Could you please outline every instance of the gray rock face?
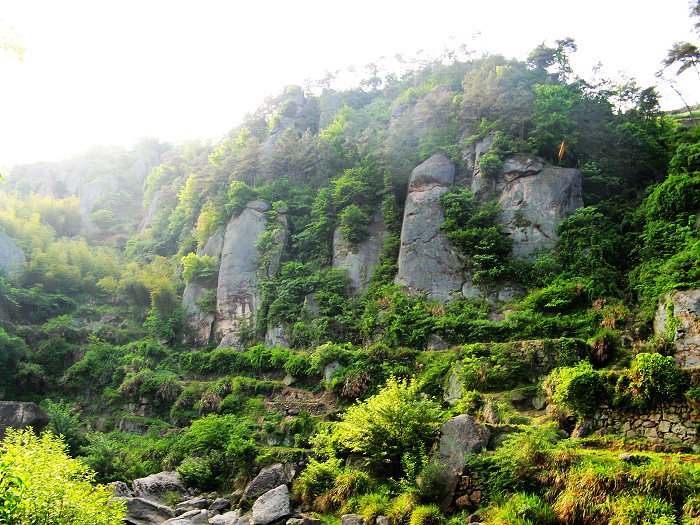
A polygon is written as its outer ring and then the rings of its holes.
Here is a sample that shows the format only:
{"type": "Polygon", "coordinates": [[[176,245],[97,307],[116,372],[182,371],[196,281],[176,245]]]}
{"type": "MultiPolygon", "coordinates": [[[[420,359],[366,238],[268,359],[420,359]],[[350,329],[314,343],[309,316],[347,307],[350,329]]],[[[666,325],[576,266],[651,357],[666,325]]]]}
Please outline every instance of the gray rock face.
{"type": "Polygon", "coordinates": [[[219,515],[214,516],[209,519],[209,523],[212,525],[232,525],[236,524],[240,517],[240,510],[235,510],[219,515]]]}
{"type": "Polygon", "coordinates": [[[216,498],[211,504],[208,509],[211,512],[219,513],[227,510],[231,508],[231,503],[228,499],[222,498],[216,498]]]}
{"type": "Polygon", "coordinates": [[[450,404],[453,404],[463,398],[463,392],[464,384],[460,377],[458,372],[462,365],[458,363],[450,371],[449,375],[447,376],[443,399],[450,404]]]}
{"type": "Polygon", "coordinates": [[[674,347],[674,359],[677,365],[683,368],[694,368],[700,366],[700,289],[691,289],[667,293],[661,298],[653,324],[655,335],[671,337],[674,347]],[[676,325],[673,333],[668,333],[669,327],[676,325]],[[671,311],[675,319],[672,325],[670,324],[671,311]]]}
{"type": "Polygon", "coordinates": [[[115,481],[117,482],[112,482],[105,485],[105,487],[113,493],[115,497],[133,497],[131,491],[125,483],[120,481],[115,481]]]}
{"type": "Polygon", "coordinates": [[[461,264],[451,245],[440,228],[444,220],[444,213],[438,199],[450,189],[454,181],[455,168],[444,155],[436,154],[414,169],[410,177],[408,193],[404,211],[396,284],[404,286],[408,293],[418,295],[426,294],[429,300],[437,300],[445,302],[455,299],[462,288],[461,264]]]}
{"type": "Polygon", "coordinates": [[[288,484],[289,480],[282,463],[277,463],[261,470],[259,474],[246,486],[242,498],[244,499],[254,499],[274,488],[288,484]]]}
{"type": "Polygon", "coordinates": [[[175,511],[182,509],[187,510],[185,511],[206,509],[210,506],[210,501],[205,498],[201,497],[195,497],[179,503],[175,506],[175,511]]]}
{"type": "Polygon", "coordinates": [[[553,248],[557,240],[556,228],[561,221],[583,206],[580,171],[574,169],[545,166],[529,159],[518,162],[510,160],[505,163],[506,168],[513,171],[506,172],[497,181],[497,186],[501,211],[500,220],[504,226],[503,231],[508,234],[513,241],[513,255],[517,258],[528,258],[540,250],[548,250],[553,248]]]}
{"type": "Polygon", "coordinates": [[[0,273],[4,273],[7,277],[13,277],[19,274],[25,261],[25,256],[23,252],[15,242],[2,231],[0,231],[0,273]]]}
{"type": "Polygon", "coordinates": [[[226,230],[222,252],[217,291],[217,313],[216,330],[222,337],[219,347],[241,347],[237,335],[238,331],[252,321],[260,299],[256,291],[257,282],[256,269],[259,257],[256,242],[260,234],[265,230],[266,222],[265,212],[271,208],[263,201],[251,201],[238,217],[232,218],[226,230]]]}
{"type": "Polygon", "coordinates": [[[487,428],[477,422],[470,416],[464,414],[448,420],[442,426],[442,435],[434,461],[445,466],[456,472],[462,472],[467,456],[481,451],[487,445],[490,434],[487,428]]]}
{"type": "Polygon", "coordinates": [[[167,519],[169,520],[163,522],[162,525],[209,525],[208,513],[204,510],[191,510],[175,518],[167,519]]]}
{"type": "Polygon", "coordinates": [[[460,415],[445,422],[442,427],[442,434],[436,454],[432,457],[431,462],[442,467],[448,482],[447,493],[442,505],[443,510],[448,508],[451,503],[466,463],[467,457],[472,454],[478,453],[487,446],[491,432],[468,415],[460,415]]]}
{"type": "Polygon", "coordinates": [[[164,521],[175,517],[175,513],[171,508],[143,498],[116,497],[115,500],[124,502],[127,510],[126,517],[127,522],[136,525],[161,525],[164,521]]]}
{"type": "Polygon", "coordinates": [[[335,372],[341,369],[342,365],[337,361],[333,361],[325,366],[324,371],[324,380],[329,383],[331,382],[334,376],[335,372]]]}
{"type": "Polygon", "coordinates": [[[291,514],[291,505],[289,491],[286,485],[280,485],[280,486],[265,493],[257,499],[253,505],[251,524],[256,525],[266,525],[290,516],[291,514]]]}
{"type": "Polygon", "coordinates": [[[364,519],[362,515],[354,514],[347,514],[341,516],[341,525],[363,525],[364,519]]]}
{"type": "Polygon", "coordinates": [[[354,290],[359,293],[364,291],[375,267],[378,263],[382,243],[388,234],[381,213],[376,213],[369,226],[369,235],[367,239],[355,245],[348,242],[343,236],[339,228],[335,229],[333,240],[333,268],[347,270],[349,279],[354,290]]]}
{"type": "Polygon", "coordinates": [[[278,326],[274,327],[269,327],[265,335],[265,346],[269,348],[280,346],[286,348],[290,348],[290,343],[283,326],[278,326]]]}
{"type": "Polygon", "coordinates": [[[38,434],[43,431],[50,421],[49,417],[36,403],[26,402],[0,401],[0,439],[4,437],[8,428],[21,429],[31,428],[38,434]]]}
{"type": "Polygon", "coordinates": [[[175,493],[180,495],[184,499],[189,498],[189,492],[182,483],[177,472],[172,471],[168,471],[150,475],[144,478],[135,479],[132,483],[132,488],[135,495],[139,498],[146,499],[161,504],[167,503],[164,498],[167,493],[175,493]]]}

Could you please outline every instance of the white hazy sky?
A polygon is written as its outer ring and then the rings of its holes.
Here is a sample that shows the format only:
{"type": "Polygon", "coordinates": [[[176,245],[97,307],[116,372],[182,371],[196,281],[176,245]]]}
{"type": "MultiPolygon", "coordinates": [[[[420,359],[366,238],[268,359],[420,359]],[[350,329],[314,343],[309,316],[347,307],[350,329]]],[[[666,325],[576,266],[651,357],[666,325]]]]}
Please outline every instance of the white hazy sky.
{"type": "MultiPolygon", "coordinates": [[[[320,78],[324,72],[372,62],[383,56],[412,56],[422,49],[432,52],[464,43],[479,53],[488,51],[523,60],[537,44],[569,36],[575,39],[579,48],[572,61],[578,73],[584,76],[600,61],[607,76],[618,78],[621,71],[644,87],[651,85],[669,46],[680,40],[697,41],[689,14],[689,0],[529,0],[492,0],[486,3],[469,0],[354,0],[350,2],[327,0],[189,0],[44,0],[0,0],[0,20],[13,28],[26,53],[22,63],[0,52],[0,166],[64,158],[96,144],[130,145],[140,136],[153,136],[167,141],[219,139],[267,96],[279,93],[285,84],[303,84],[306,78],[320,78]]],[[[700,80],[692,70],[683,74],[683,93],[690,102],[699,102],[700,80]]],[[[681,101],[671,91],[663,90],[662,107],[680,107],[681,101]]]]}

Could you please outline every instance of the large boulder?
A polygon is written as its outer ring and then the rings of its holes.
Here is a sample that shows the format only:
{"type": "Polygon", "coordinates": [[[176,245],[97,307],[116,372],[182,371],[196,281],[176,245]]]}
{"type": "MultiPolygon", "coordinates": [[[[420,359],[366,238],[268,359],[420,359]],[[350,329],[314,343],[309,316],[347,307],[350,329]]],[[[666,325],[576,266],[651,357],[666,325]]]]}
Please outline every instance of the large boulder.
{"type": "Polygon", "coordinates": [[[291,506],[289,490],[285,484],[268,491],[259,497],[253,505],[251,525],[266,525],[290,516],[291,514],[291,506]]]}
{"type": "Polygon", "coordinates": [[[237,509],[233,511],[227,512],[223,514],[212,516],[209,520],[210,525],[235,525],[238,521],[240,517],[240,510],[237,509]]]}
{"type": "Polygon", "coordinates": [[[240,347],[240,342],[237,335],[240,329],[252,321],[260,300],[257,290],[258,279],[256,273],[259,255],[256,245],[259,235],[265,230],[267,221],[265,213],[270,210],[269,205],[261,201],[249,202],[239,216],[232,218],[227,227],[223,244],[217,291],[217,313],[216,330],[222,337],[219,347],[240,347]]]}
{"type": "Polygon", "coordinates": [[[513,255],[517,258],[527,258],[542,250],[552,250],[557,240],[556,229],[560,222],[583,207],[581,173],[577,170],[546,165],[528,158],[506,160],[504,164],[504,171],[496,180],[496,190],[499,196],[498,200],[501,211],[499,220],[503,225],[503,230],[513,242],[513,255]]]}
{"type": "Polygon", "coordinates": [[[448,420],[443,424],[437,452],[433,459],[435,463],[445,466],[451,470],[460,474],[464,468],[468,456],[479,452],[487,445],[490,435],[489,430],[484,426],[476,422],[471,416],[464,414],[448,420]]]}
{"type": "Polygon", "coordinates": [[[161,504],[166,504],[166,496],[170,497],[174,494],[180,496],[183,500],[188,499],[190,495],[188,490],[184,486],[177,473],[173,471],[168,471],[150,475],[144,478],[135,479],[132,483],[133,492],[137,497],[146,499],[161,504]]]}
{"type": "Polygon", "coordinates": [[[136,497],[116,497],[115,500],[124,502],[126,509],[125,523],[133,525],[159,525],[167,520],[175,517],[175,511],[168,507],[147,499],[136,497]]]}
{"type": "Polygon", "coordinates": [[[8,428],[21,429],[32,428],[37,435],[49,424],[50,419],[46,412],[34,403],[28,402],[0,401],[0,438],[4,437],[8,428]]]}
{"type": "Polygon", "coordinates": [[[282,485],[288,484],[289,480],[282,463],[277,463],[261,470],[260,472],[246,487],[243,494],[242,499],[254,499],[271,490],[282,485]]]}
{"type": "Polygon", "coordinates": [[[454,181],[455,169],[447,157],[441,154],[435,154],[412,171],[404,211],[397,275],[394,283],[405,287],[408,293],[416,295],[426,295],[429,300],[447,301],[454,300],[461,291],[463,281],[460,261],[450,242],[440,229],[445,217],[443,209],[439,202],[440,197],[451,189],[454,181]]]}
{"type": "Polygon", "coordinates": [[[0,272],[12,277],[20,273],[23,265],[25,261],[25,257],[24,253],[14,241],[3,232],[0,230],[0,272]]]}
{"type": "Polygon", "coordinates": [[[209,523],[208,514],[206,510],[193,510],[186,512],[177,517],[169,519],[161,524],[163,525],[208,525],[209,523]]]}
{"type": "Polygon", "coordinates": [[[484,426],[478,423],[471,417],[467,415],[460,415],[445,422],[442,427],[442,433],[437,452],[432,457],[431,462],[441,467],[447,482],[447,488],[446,495],[442,503],[442,507],[445,511],[451,505],[469,455],[478,453],[487,446],[490,436],[490,431],[484,426]]]}
{"type": "Polygon", "coordinates": [[[120,481],[116,481],[105,484],[105,488],[111,491],[115,497],[133,497],[133,495],[127,484],[120,481]]]}
{"type": "Polygon", "coordinates": [[[700,288],[670,292],[661,297],[654,321],[653,326],[656,335],[671,338],[674,348],[673,353],[676,364],[682,368],[693,368],[700,367],[700,288]]]}
{"type": "Polygon", "coordinates": [[[357,293],[364,291],[375,267],[377,266],[383,240],[387,237],[387,231],[381,213],[376,213],[369,224],[369,235],[365,240],[356,244],[352,244],[346,240],[339,228],[336,228],[333,239],[333,268],[347,270],[351,285],[357,293]]]}

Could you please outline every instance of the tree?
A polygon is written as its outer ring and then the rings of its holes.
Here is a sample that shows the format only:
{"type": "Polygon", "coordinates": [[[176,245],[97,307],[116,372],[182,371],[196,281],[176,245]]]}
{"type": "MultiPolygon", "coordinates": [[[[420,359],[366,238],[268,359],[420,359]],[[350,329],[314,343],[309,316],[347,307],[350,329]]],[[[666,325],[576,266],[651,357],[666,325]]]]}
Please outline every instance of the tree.
{"type": "Polygon", "coordinates": [[[336,429],[339,442],[354,452],[368,456],[375,466],[396,474],[401,472],[401,461],[406,453],[417,458],[428,451],[438,434],[443,416],[438,404],[431,399],[423,396],[420,389],[420,384],[414,380],[408,381],[391,378],[379,393],[350,407],[336,429]]]}
{"type": "MultiPolygon", "coordinates": [[[[22,487],[21,498],[13,510],[14,516],[8,523],[20,523],[24,525],[120,525],[125,512],[123,503],[114,501],[112,492],[99,485],[93,486],[94,473],[81,462],[68,456],[65,443],[49,431],[38,437],[31,430],[14,430],[10,429],[0,445],[0,479],[18,479],[22,487]]],[[[6,504],[6,495],[0,495],[0,502],[6,504]]]]}

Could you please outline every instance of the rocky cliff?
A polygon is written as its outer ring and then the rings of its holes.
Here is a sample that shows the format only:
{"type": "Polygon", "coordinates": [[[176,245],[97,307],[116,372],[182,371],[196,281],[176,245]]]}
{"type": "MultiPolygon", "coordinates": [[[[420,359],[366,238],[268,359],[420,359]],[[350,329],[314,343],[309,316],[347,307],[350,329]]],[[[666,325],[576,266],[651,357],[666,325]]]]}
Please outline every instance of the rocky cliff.
{"type": "Polygon", "coordinates": [[[333,240],[333,268],[347,270],[351,285],[355,292],[360,293],[364,291],[375,267],[378,263],[382,243],[388,234],[381,213],[377,212],[369,224],[369,236],[363,241],[353,245],[344,238],[339,228],[335,229],[333,240]]]}
{"type": "Polygon", "coordinates": [[[673,343],[673,353],[676,364],[682,368],[695,368],[700,366],[700,290],[695,289],[670,292],[661,297],[653,325],[655,335],[668,338],[673,343]]]}
{"type": "Polygon", "coordinates": [[[267,221],[265,213],[270,210],[270,206],[260,200],[248,203],[241,214],[231,219],[227,227],[222,248],[217,290],[217,318],[215,326],[216,331],[221,337],[220,347],[239,347],[240,341],[237,334],[240,329],[252,321],[260,300],[257,289],[258,280],[256,273],[259,257],[256,245],[259,236],[265,229],[267,221]]]}
{"type": "MultiPolygon", "coordinates": [[[[445,156],[436,154],[414,169],[410,178],[404,214],[396,284],[404,286],[407,292],[416,295],[425,294],[430,300],[449,301],[461,296],[477,297],[500,302],[511,300],[518,292],[517,288],[507,284],[493,290],[483,290],[472,284],[472,276],[462,271],[460,258],[440,229],[445,216],[438,199],[451,188],[455,179],[455,169],[445,156]]],[[[514,258],[530,258],[539,252],[551,250],[556,242],[556,228],[561,221],[583,206],[580,171],[547,165],[528,157],[513,157],[506,160],[498,174],[486,177],[479,172],[477,159],[471,163],[475,170],[471,180],[471,190],[484,201],[494,199],[499,202],[502,231],[512,239],[514,258]]],[[[477,145],[473,154],[477,158],[491,147],[489,141],[477,145]]]]}
{"type": "Polygon", "coordinates": [[[451,189],[454,182],[455,168],[444,155],[436,154],[414,169],[410,176],[407,196],[404,211],[398,267],[395,283],[404,286],[408,292],[417,295],[425,294],[430,300],[446,301],[453,300],[461,289],[463,280],[460,259],[440,228],[444,220],[444,212],[439,202],[440,197],[451,189]]]}

